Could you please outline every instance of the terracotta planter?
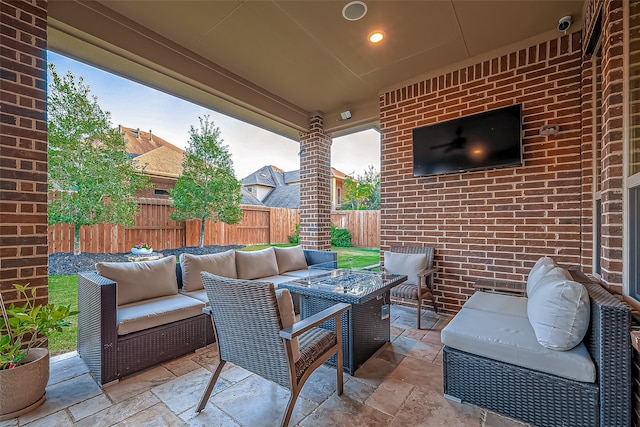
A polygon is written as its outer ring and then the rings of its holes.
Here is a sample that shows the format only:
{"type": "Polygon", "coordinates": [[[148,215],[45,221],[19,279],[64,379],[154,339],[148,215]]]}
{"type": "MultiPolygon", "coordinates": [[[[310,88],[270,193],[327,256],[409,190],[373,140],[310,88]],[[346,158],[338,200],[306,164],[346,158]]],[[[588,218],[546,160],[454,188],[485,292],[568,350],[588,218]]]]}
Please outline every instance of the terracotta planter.
{"type": "Polygon", "coordinates": [[[49,377],[49,353],[47,349],[32,349],[25,358],[28,362],[13,369],[5,370],[0,370],[0,421],[14,418],[27,412],[37,407],[45,401],[45,390],[49,377]]]}

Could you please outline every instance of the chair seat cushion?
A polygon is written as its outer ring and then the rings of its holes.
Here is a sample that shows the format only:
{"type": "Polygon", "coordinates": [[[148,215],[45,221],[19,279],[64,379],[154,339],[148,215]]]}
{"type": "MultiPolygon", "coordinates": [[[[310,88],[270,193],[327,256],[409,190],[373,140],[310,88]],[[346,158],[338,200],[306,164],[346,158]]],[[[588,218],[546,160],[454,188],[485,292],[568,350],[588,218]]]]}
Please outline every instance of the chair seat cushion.
{"type": "Polygon", "coordinates": [[[313,328],[299,336],[300,357],[295,363],[297,378],[299,380],[305,372],[318,357],[320,355],[324,353],[337,344],[336,336],[335,332],[319,328],[313,328]]]}
{"type": "Polygon", "coordinates": [[[527,305],[528,299],[524,297],[485,292],[475,292],[464,304],[463,308],[468,308],[506,314],[527,319],[527,305]]]}
{"type": "Polygon", "coordinates": [[[190,292],[182,290],[181,289],[180,294],[196,299],[204,303],[209,306],[209,302],[208,297],[205,290],[203,288],[202,290],[192,291],[190,292]]]}
{"type": "Polygon", "coordinates": [[[263,282],[268,282],[272,283],[277,287],[278,284],[293,281],[291,280],[295,280],[299,279],[293,276],[283,275],[275,275],[273,276],[269,276],[258,279],[256,280],[263,282]]]}
{"type": "MultiPolygon", "coordinates": [[[[418,286],[416,285],[403,283],[397,286],[396,286],[391,289],[391,295],[392,297],[417,300],[418,292],[418,286]]],[[[430,290],[426,288],[422,288],[422,298],[426,297],[431,294],[430,290]]]]}
{"type": "Polygon", "coordinates": [[[441,336],[442,343],[450,347],[463,351],[518,366],[578,381],[593,383],[596,378],[596,369],[583,342],[569,351],[557,351],[546,348],[539,344],[533,329],[527,318],[463,307],[460,311],[442,331],[441,336]]]}
{"type": "Polygon", "coordinates": [[[198,300],[193,298],[178,294],[169,296],[161,297],[139,302],[129,304],[117,307],[117,331],[118,335],[124,335],[196,316],[201,314],[205,304],[198,300]]]}
{"type": "Polygon", "coordinates": [[[312,265],[310,268],[306,268],[298,270],[288,271],[281,274],[285,276],[290,276],[296,279],[314,277],[319,275],[326,274],[329,270],[325,269],[315,268],[314,269],[312,265]]]}

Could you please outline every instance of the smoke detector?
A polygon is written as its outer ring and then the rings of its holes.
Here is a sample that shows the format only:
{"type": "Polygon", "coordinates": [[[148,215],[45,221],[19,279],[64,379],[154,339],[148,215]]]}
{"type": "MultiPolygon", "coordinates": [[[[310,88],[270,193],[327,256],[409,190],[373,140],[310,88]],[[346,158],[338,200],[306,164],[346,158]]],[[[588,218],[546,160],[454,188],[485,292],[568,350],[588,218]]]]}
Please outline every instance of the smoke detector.
{"type": "Polygon", "coordinates": [[[367,5],[362,1],[351,1],[344,6],[342,10],[342,14],[345,19],[349,21],[356,21],[360,19],[366,15],[367,11],[367,5]]]}

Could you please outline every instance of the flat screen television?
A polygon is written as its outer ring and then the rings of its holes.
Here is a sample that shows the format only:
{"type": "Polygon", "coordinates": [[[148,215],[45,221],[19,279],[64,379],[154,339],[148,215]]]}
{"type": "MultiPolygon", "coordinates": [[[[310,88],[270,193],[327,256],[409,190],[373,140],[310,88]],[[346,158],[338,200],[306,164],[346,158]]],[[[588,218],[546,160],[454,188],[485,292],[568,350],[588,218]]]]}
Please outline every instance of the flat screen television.
{"type": "Polygon", "coordinates": [[[479,170],[522,165],[522,145],[521,104],[514,105],[431,125],[413,129],[413,155],[414,177],[479,170]]]}

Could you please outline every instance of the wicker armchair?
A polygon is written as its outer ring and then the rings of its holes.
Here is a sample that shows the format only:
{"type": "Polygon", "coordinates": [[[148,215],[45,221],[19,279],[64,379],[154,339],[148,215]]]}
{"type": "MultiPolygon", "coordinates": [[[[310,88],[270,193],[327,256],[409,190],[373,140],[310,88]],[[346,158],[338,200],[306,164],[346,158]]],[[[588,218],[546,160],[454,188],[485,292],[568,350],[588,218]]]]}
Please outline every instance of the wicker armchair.
{"type": "MultiPolygon", "coordinates": [[[[421,329],[421,317],[422,301],[429,300],[433,306],[434,311],[437,313],[437,308],[433,293],[433,278],[435,271],[433,267],[434,251],[433,247],[401,246],[391,246],[390,251],[395,253],[410,254],[425,254],[427,259],[426,268],[418,274],[419,281],[419,285],[403,283],[391,289],[391,297],[396,299],[417,301],[417,328],[421,329]]],[[[384,268],[382,262],[380,267],[384,268]]],[[[402,272],[394,272],[399,274],[402,272]]]]}
{"type": "MultiPolygon", "coordinates": [[[[272,283],[228,279],[204,272],[202,276],[205,289],[211,305],[204,310],[211,316],[219,348],[220,362],[204,392],[195,412],[199,412],[205,407],[224,365],[229,362],[248,370],[291,390],[291,396],[282,420],[282,426],[288,426],[296,400],[305,382],[313,371],[334,355],[337,357],[337,366],[341,367],[343,363],[342,340],[335,337],[342,337],[342,313],[351,308],[351,304],[339,303],[290,327],[283,329],[275,288],[272,283]],[[295,362],[292,350],[292,341],[295,337],[299,340],[300,358],[295,362]],[[335,332],[317,327],[331,318],[335,323],[335,332]]],[[[343,370],[337,368],[337,391],[340,396],[343,391],[343,370]]]]}

